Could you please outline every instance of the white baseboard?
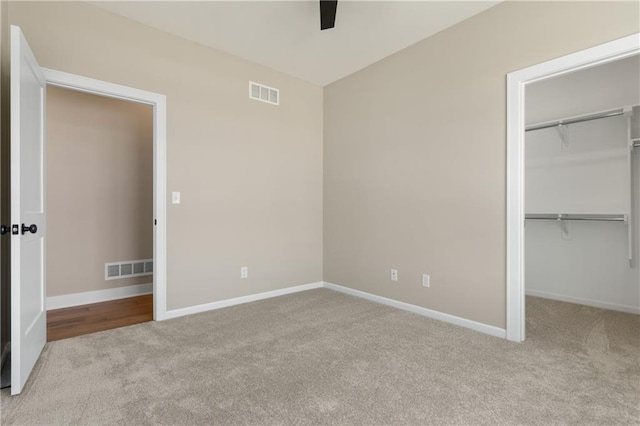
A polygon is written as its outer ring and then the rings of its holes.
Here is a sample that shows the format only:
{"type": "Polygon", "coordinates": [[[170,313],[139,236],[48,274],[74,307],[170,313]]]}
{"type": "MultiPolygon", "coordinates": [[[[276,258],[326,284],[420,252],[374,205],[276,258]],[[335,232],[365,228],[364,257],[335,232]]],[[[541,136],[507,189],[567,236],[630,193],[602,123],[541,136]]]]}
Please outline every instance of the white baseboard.
{"type": "Polygon", "coordinates": [[[165,319],[169,319],[223,308],[275,297],[323,287],[323,283],[321,282],[307,284],[270,291],[229,299],[179,309],[169,310],[166,312],[165,319]]]}
{"type": "Polygon", "coordinates": [[[326,282],[323,287],[336,291],[368,300],[374,302],[386,305],[445,322],[464,327],[496,337],[502,338],[506,338],[506,330],[504,329],[448,314],[422,307],[376,295],[358,290],[326,282]]]}
{"type": "MultiPolygon", "coordinates": [[[[506,338],[506,330],[493,326],[407,303],[338,285],[326,282],[317,282],[275,290],[188,307],[166,311],[164,319],[169,319],[223,308],[261,300],[323,287],[336,291],[424,316],[467,328],[493,336],[502,338],[506,338]]],[[[153,289],[153,284],[141,284],[143,285],[128,286],[111,289],[57,296],[47,297],[47,310],[57,309],[61,308],[101,302],[152,293],[153,289]]]]}
{"type": "Polygon", "coordinates": [[[102,302],[153,293],[153,283],[143,284],[130,286],[126,286],[109,289],[64,295],[47,297],[46,302],[46,306],[47,310],[57,309],[82,305],[102,302]]]}
{"type": "Polygon", "coordinates": [[[386,305],[460,326],[484,333],[495,337],[506,338],[506,330],[496,327],[440,312],[414,305],[353,289],[326,282],[318,282],[271,291],[188,307],[167,311],[165,319],[177,318],[182,316],[205,312],[237,305],[261,300],[318,288],[326,288],[386,305]]]}
{"type": "Polygon", "coordinates": [[[560,301],[565,302],[578,304],[605,309],[618,311],[635,314],[640,314],[640,307],[637,307],[593,300],[547,292],[528,289],[525,291],[526,295],[560,301]]]}

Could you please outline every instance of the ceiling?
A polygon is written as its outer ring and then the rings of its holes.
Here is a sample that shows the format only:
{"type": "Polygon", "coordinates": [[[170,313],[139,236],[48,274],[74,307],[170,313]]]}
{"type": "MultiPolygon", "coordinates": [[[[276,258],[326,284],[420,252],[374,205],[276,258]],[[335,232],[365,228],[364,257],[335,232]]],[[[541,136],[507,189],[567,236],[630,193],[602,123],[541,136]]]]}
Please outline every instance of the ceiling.
{"type": "Polygon", "coordinates": [[[319,1],[191,1],[91,2],[96,6],[147,25],[266,66],[321,86],[327,85],[444,29],[498,4],[498,1],[338,1],[335,29],[320,31],[319,1]]]}

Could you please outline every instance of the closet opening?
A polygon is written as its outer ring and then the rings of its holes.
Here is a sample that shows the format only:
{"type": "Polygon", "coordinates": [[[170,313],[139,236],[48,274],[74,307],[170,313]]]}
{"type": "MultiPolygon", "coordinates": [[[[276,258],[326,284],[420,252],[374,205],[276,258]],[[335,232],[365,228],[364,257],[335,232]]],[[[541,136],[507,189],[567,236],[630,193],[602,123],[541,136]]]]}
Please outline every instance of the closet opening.
{"type": "Polygon", "coordinates": [[[154,244],[154,109],[151,105],[48,85],[46,91],[46,205],[47,213],[46,274],[47,340],[51,341],[153,320],[154,244]]]}
{"type": "MultiPolygon", "coordinates": [[[[520,342],[525,340],[526,323],[525,314],[525,222],[526,205],[525,160],[527,125],[534,125],[534,118],[526,117],[525,95],[529,86],[549,80],[640,55],[640,34],[633,34],[628,36],[521,69],[507,74],[507,200],[506,277],[506,336],[509,341],[520,342]]],[[[564,119],[587,119],[592,113],[603,114],[605,110],[594,110],[592,105],[576,116],[547,117],[538,119],[554,121],[558,129],[569,123],[564,119]]],[[[589,88],[591,95],[601,93],[599,81],[594,81],[589,88]]],[[[572,144],[573,137],[569,135],[563,143],[572,144]]],[[[556,217],[556,222],[565,223],[566,217],[556,217]]],[[[633,219],[625,221],[632,226],[627,230],[633,232],[633,219]]],[[[638,150],[634,141],[633,146],[629,145],[629,150],[638,150]]],[[[557,131],[566,133],[566,128],[557,131]]],[[[607,120],[599,117],[596,121],[607,120]]],[[[595,120],[584,120],[581,122],[589,122],[595,120]]],[[[618,104],[610,108],[619,108],[618,104]]],[[[635,185],[632,190],[638,191],[635,185]]],[[[579,214],[587,214],[583,210],[579,214]]]]}
{"type": "Polygon", "coordinates": [[[524,118],[524,274],[526,338],[551,339],[560,344],[591,349],[605,341],[625,346],[625,339],[632,339],[640,324],[640,273],[639,260],[640,220],[640,54],[526,84],[524,118]]]}

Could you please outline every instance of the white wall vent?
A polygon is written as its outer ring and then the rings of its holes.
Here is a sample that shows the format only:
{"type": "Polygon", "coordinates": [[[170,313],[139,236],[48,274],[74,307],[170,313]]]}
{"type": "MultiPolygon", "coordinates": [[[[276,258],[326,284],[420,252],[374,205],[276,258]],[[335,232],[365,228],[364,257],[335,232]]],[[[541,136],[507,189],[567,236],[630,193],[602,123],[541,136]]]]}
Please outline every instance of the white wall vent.
{"type": "Polygon", "coordinates": [[[250,81],[249,84],[249,97],[252,99],[276,105],[279,105],[279,90],[274,88],[250,81]]]}
{"type": "Polygon", "coordinates": [[[148,259],[144,260],[139,260],[110,263],[105,263],[105,280],[109,280],[131,278],[140,276],[153,275],[153,259],[148,259]]]}

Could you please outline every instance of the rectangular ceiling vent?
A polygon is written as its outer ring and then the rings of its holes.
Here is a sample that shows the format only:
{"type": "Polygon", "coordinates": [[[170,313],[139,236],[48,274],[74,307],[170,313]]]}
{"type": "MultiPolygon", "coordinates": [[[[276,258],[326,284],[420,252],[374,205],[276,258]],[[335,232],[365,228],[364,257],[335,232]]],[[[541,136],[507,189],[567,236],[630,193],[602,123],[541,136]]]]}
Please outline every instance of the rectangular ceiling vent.
{"type": "Polygon", "coordinates": [[[148,259],[144,260],[139,260],[110,263],[105,263],[105,280],[109,280],[129,278],[149,275],[153,275],[153,259],[148,259]]]}
{"type": "Polygon", "coordinates": [[[249,81],[249,97],[252,99],[268,103],[275,105],[279,105],[279,90],[271,87],[249,81]]]}

